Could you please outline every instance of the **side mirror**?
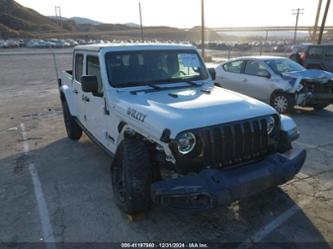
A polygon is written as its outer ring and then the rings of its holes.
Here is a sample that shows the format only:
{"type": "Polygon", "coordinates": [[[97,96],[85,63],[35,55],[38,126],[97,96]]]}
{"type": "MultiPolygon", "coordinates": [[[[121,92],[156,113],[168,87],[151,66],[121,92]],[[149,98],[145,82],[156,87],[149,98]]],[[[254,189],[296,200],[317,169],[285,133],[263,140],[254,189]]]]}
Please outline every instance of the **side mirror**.
{"type": "Polygon", "coordinates": [[[216,80],[216,72],[215,68],[208,68],[208,70],[212,79],[212,80],[216,80]]]}
{"type": "Polygon", "coordinates": [[[82,77],[80,79],[83,92],[91,92],[93,94],[97,94],[98,92],[98,84],[97,77],[94,75],[88,75],[84,76],[80,76],[82,77]]]}
{"type": "Polygon", "coordinates": [[[271,74],[266,70],[261,70],[258,72],[258,76],[267,78],[271,78],[271,74]]]}

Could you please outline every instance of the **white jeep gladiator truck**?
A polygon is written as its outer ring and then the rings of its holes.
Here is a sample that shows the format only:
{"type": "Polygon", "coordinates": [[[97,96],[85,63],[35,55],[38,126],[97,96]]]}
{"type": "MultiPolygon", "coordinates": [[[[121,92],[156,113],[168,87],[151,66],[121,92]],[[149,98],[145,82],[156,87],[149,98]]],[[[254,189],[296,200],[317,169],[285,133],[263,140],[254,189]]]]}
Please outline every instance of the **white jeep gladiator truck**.
{"type": "Polygon", "coordinates": [[[279,114],[271,107],[259,101],[214,85],[214,72],[207,69],[196,49],[192,45],[162,44],[105,44],[99,45],[78,46],[74,49],[73,60],[73,71],[64,71],[58,82],[66,129],[69,138],[79,140],[83,130],[87,136],[112,156],[111,174],[115,203],[126,213],[134,213],[146,211],[154,203],[163,207],[197,210],[217,207],[281,184],[291,179],[299,172],[306,158],[306,151],[292,147],[292,142],[299,134],[292,118],[279,114]]]}

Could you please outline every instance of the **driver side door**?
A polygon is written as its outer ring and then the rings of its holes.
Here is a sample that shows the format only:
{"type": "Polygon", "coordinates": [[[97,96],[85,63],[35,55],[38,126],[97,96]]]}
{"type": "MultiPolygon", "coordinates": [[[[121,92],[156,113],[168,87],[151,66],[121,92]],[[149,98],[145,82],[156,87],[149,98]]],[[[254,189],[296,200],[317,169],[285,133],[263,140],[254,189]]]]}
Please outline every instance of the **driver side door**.
{"type": "Polygon", "coordinates": [[[99,59],[97,55],[87,54],[86,59],[85,75],[92,75],[96,76],[98,84],[98,93],[94,94],[90,92],[84,92],[83,95],[86,117],[86,124],[89,131],[99,142],[105,145],[107,137],[107,120],[106,105],[104,97],[104,90],[101,78],[101,75],[99,59]]]}

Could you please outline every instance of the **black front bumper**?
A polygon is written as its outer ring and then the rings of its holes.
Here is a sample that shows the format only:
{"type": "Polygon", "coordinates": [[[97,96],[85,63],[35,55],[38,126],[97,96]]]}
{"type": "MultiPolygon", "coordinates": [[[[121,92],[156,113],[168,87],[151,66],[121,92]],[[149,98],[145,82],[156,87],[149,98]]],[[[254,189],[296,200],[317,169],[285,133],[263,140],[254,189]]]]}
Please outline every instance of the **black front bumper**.
{"type": "Polygon", "coordinates": [[[266,189],[282,184],[292,179],[299,171],[304,163],[306,156],[306,151],[301,149],[293,149],[283,154],[275,154],[268,157],[262,161],[235,168],[225,169],[205,169],[197,174],[156,182],[152,184],[152,198],[155,203],[163,207],[196,210],[214,208],[218,206],[225,206],[234,201],[261,192],[266,189]]]}

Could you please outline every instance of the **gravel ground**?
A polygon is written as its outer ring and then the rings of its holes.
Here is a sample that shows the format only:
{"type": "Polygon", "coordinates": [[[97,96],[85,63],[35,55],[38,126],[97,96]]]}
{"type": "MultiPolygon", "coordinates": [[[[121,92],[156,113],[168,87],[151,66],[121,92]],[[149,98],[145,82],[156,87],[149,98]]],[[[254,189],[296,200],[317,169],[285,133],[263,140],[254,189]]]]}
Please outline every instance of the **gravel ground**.
{"type": "MultiPolygon", "coordinates": [[[[85,136],[78,142],[71,141],[66,137],[57,87],[52,55],[47,53],[41,54],[36,50],[27,50],[24,54],[16,55],[4,54],[0,55],[0,239],[0,247],[18,248],[31,245],[38,245],[53,238],[57,244],[46,244],[48,248],[70,248],[69,243],[99,243],[105,245],[120,245],[107,243],[134,242],[203,242],[226,243],[223,247],[253,248],[267,248],[269,242],[269,248],[331,248],[333,241],[333,112],[333,105],[321,111],[314,111],[310,109],[299,109],[293,116],[297,123],[302,136],[294,146],[307,148],[308,155],[305,165],[295,179],[276,190],[268,192],[234,203],[228,207],[202,213],[183,213],[154,207],[143,219],[133,222],[127,216],[120,212],[113,201],[109,170],[111,159],[98,148],[85,136]],[[41,218],[38,199],[35,194],[36,183],[33,176],[37,172],[40,182],[39,188],[43,191],[48,212],[46,221],[41,218]],[[52,232],[49,238],[45,237],[43,229],[46,225],[52,232]]],[[[56,54],[59,70],[71,68],[71,55],[66,52],[56,54]]],[[[222,244],[211,244],[220,248],[222,244]]]]}

